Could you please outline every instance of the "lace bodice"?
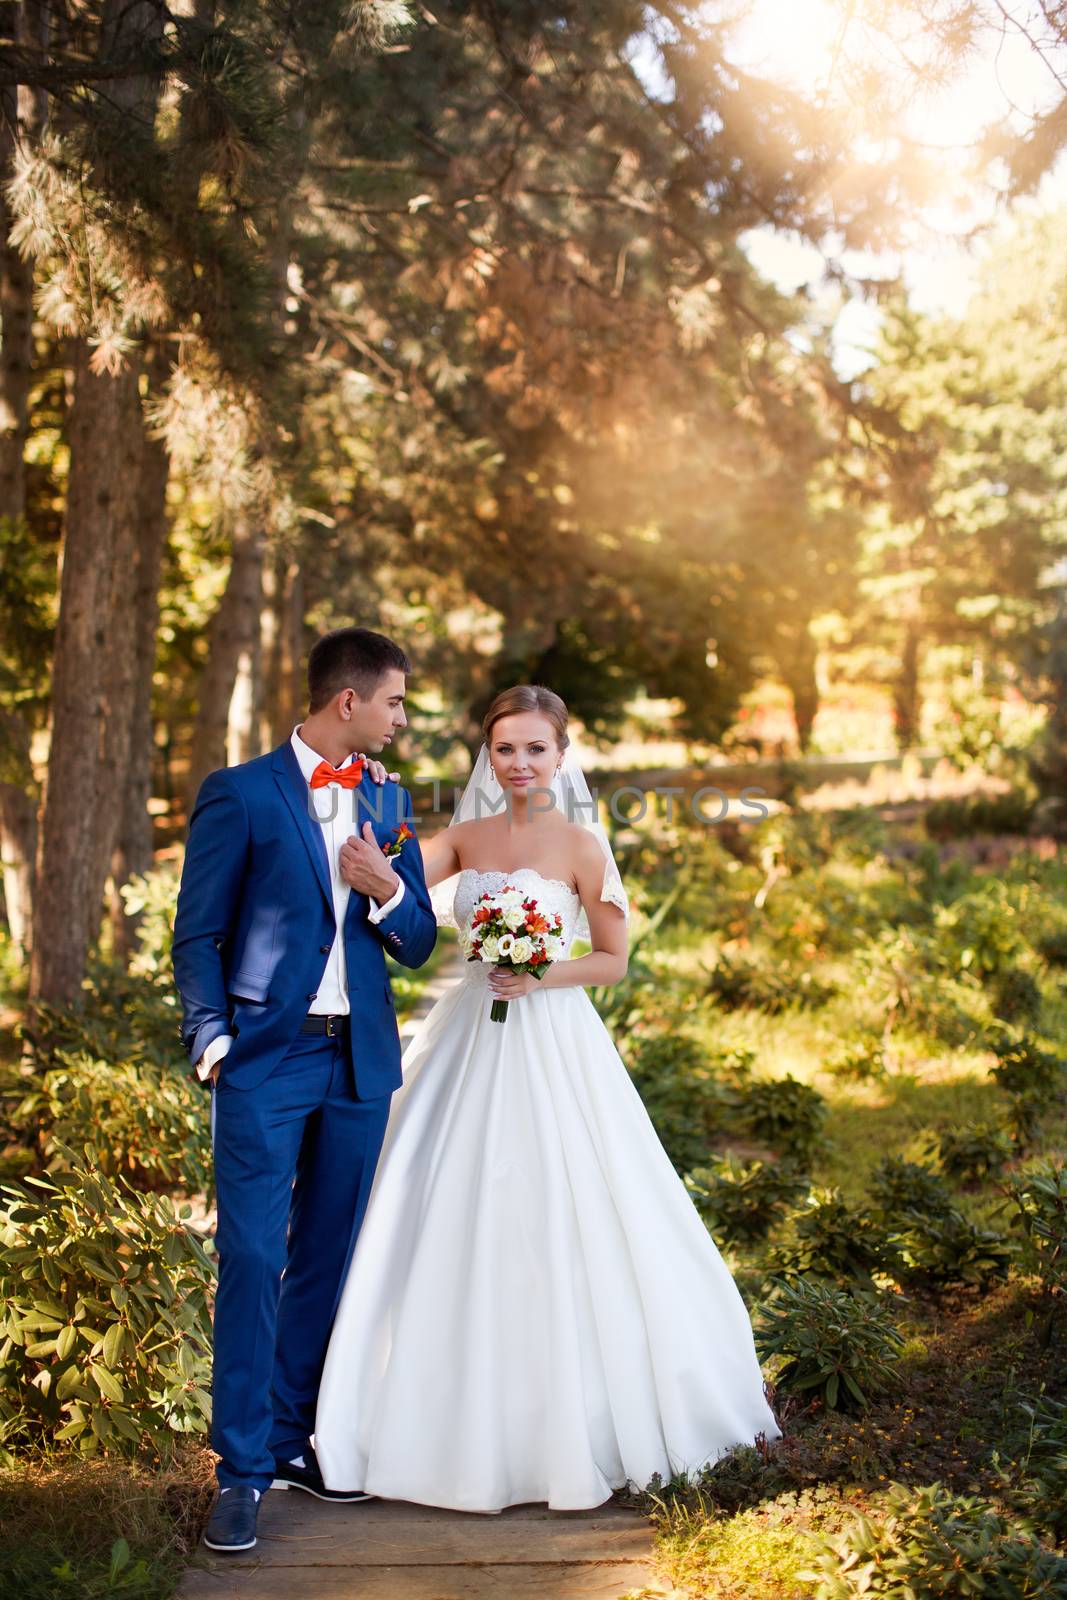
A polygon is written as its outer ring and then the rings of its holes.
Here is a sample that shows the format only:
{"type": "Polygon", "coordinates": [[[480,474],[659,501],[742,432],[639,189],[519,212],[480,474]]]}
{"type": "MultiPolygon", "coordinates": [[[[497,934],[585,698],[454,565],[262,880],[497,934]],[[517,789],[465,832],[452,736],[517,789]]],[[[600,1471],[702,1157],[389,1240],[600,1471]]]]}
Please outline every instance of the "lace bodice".
{"type": "MultiPolygon", "coordinates": [[[[488,890],[498,890],[509,884],[528,890],[536,899],[543,912],[560,914],[563,920],[563,956],[569,955],[580,910],[580,899],[576,891],[561,880],[545,877],[535,869],[523,867],[509,872],[465,868],[459,873],[454,902],[454,918],[462,933],[467,931],[479,896],[488,890]]],[[[489,969],[484,963],[464,963],[464,975],[468,980],[487,979],[489,969]]]]}

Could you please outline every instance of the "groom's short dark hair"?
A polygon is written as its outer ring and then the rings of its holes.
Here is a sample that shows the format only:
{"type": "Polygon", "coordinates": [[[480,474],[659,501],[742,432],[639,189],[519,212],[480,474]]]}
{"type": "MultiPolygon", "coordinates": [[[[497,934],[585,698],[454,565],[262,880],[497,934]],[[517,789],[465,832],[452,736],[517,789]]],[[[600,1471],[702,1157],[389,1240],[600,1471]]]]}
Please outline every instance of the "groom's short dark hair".
{"type": "Polygon", "coordinates": [[[345,688],[353,688],[361,700],[369,699],[386,673],[394,668],[408,675],[413,670],[410,659],[400,646],[387,637],[371,630],[354,626],[335,630],[319,638],[310,651],[307,672],[310,713],[318,711],[345,688]]]}

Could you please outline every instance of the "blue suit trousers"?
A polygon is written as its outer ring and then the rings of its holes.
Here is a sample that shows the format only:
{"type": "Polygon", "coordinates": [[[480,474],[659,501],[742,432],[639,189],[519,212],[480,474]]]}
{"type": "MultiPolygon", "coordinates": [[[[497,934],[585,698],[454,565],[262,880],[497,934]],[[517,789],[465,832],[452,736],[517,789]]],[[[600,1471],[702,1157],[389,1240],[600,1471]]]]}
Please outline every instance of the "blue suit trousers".
{"type": "Polygon", "coordinates": [[[290,1459],[306,1449],[314,1423],[317,1392],[332,1322],[368,1200],[388,1118],[391,1094],[363,1100],[356,1098],[351,1061],[344,1040],[300,1034],[270,1075],[252,1091],[227,1085],[225,1058],[213,1094],[213,1138],[218,1207],[219,1280],[215,1306],[211,1443],[220,1457],[216,1473],[221,1486],[249,1485],[262,1490],[271,1486],[275,1461],[290,1459]]]}

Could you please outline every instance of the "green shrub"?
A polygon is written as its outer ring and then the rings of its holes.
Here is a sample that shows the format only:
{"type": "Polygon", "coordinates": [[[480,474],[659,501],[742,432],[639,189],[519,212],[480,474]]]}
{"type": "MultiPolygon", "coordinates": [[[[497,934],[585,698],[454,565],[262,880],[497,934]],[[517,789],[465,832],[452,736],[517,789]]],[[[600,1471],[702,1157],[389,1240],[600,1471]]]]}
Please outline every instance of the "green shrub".
{"type": "Polygon", "coordinates": [[[869,1405],[869,1396],[893,1383],[903,1339],[880,1300],[862,1291],[852,1295],[815,1279],[771,1278],[774,1298],[761,1303],[753,1328],[760,1359],[778,1357],[784,1362],[774,1378],[776,1390],[805,1394],[820,1392],[828,1408],[846,1410],[869,1405]]]}
{"type": "Polygon", "coordinates": [[[884,1078],[888,1071],[884,1044],[877,1035],[869,1035],[842,1045],[825,1061],[825,1070],[844,1080],[862,1082],[884,1078]]]}
{"type": "Polygon", "coordinates": [[[708,981],[709,994],[725,1009],[756,1008],[771,1014],[779,1013],[792,1006],[814,1008],[826,1005],[836,992],[836,986],[813,971],[809,962],[792,965],[778,961],[765,965],[751,957],[731,958],[721,953],[708,981]]]}
{"type": "Polygon", "coordinates": [[[1038,937],[1036,947],[1041,957],[1052,966],[1067,966],[1067,923],[1061,923],[1048,930],[1038,937]]]}
{"type": "Polygon", "coordinates": [[[1013,1175],[1009,1181],[1007,1201],[1000,1209],[1009,1211],[1012,1225],[1021,1229],[1025,1235],[1027,1260],[1039,1277],[1045,1290],[1058,1297],[1067,1292],[1067,1166],[1060,1160],[1049,1158],[1034,1165],[1026,1172],[1013,1175]]]}
{"type": "Polygon", "coordinates": [[[767,1163],[758,1159],[743,1164],[730,1154],[705,1167],[699,1168],[686,1175],[686,1184],[701,1214],[714,1234],[732,1243],[750,1242],[763,1237],[784,1211],[807,1187],[807,1179],[788,1164],[767,1163]]]}
{"type": "Polygon", "coordinates": [[[1022,1403],[1020,1409],[1027,1422],[1027,1433],[1016,1458],[1002,1459],[998,1450],[993,1453],[993,1462],[1004,1497],[1012,1506],[1061,1543],[1067,1540],[1067,1402],[1041,1395],[1038,1399],[1022,1403]]]}
{"type": "Polygon", "coordinates": [[[910,1284],[937,1290],[958,1283],[980,1286],[1007,1276],[1016,1254],[1009,1239],[998,1232],[980,1227],[954,1207],[942,1214],[926,1214],[912,1209],[895,1220],[894,1246],[899,1277],[910,1284]]]}
{"type": "Polygon", "coordinates": [[[923,824],[932,838],[960,838],[982,833],[1005,834],[1027,834],[1031,826],[1036,800],[1033,794],[1020,788],[993,795],[972,795],[965,797],[948,797],[932,802],[926,809],[923,824]]]}
{"type": "Polygon", "coordinates": [[[1024,967],[1015,965],[998,974],[993,983],[990,1003],[993,1014],[997,1019],[1010,1024],[1025,1024],[1036,1025],[1040,1018],[1043,1002],[1041,988],[1035,976],[1024,967]]]}
{"type": "Polygon", "coordinates": [[[210,1338],[208,1302],[214,1267],[200,1239],[167,1200],[138,1193],[102,1173],[95,1152],[87,1146],[82,1165],[70,1149],[62,1153],[68,1169],[49,1181],[37,1179],[5,1189],[0,1223],[0,1449],[35,1442],[71,1442],[86,1454],[102,1449],[128,1453],[148,1444],[161,1452],[180,1434],[205,1432],[210,1411],[208,1386],[210,1338]]]}
{"type": "Polygon", "coordinates": [[[1013,1152],[1011,1140],[1003,1130],[986,1122],[943,1129],[927,1143],[928,1152],[936,1155],[941,1169],[948,1178],[961,1183],[975,1182],[999,1175],[1003,1171],[1013,1152]]]}
{"type": "Polygon", "coordinates": [[[992,1034],[989,1045],[997,1059],[990,1073],[1011,1099],[1010,1123],[1017,1138],[1023,1143],[1033,1138],[1050,1103],[1062,1097],[1067,1080],[1062,1059],[1044,1048],[1032,1033],[1021,1034],[1006,1028],[992,1034]]]}
{"type": "Polygon", "coordinates": [[[837,1188],[816,1187],[810,1191],[803,1206],[789,1216],[789,1234],[775,1245],[773,1255],[774,1268],[785,1277],[810,1276],[835,1280],[854,1280],[868,1287],[874,1287],[874,1274],[895,1263],[892,1239],[882,1221],[871,1212],[849,1205],[837,1188]]]}
{"type": "Polygon", "coordinates": [[[87,1141],[95,1144],[101,1169],[111,1176],[124,1176],[136,1189],[179,1189],[187,1193],[212,1192],[213,1172],[207,1091],[193,1081],[190,1073],[153,1065],[106,1061],[58,1050],[47,1067],[13,1108],[12,1119],[23,1138],[34,1135],[49,1172],[64,1166],[63,1148],[81,1148],[87,1141]]]}
{"type": "Polygon", "coordinates": [[[808,1160],[821,1141],[828,1108],[826,1099],[814,1088],[788,1074],[779,1079],[753,1080],[745,1090],[740,1112],[745,1124],[755,1136],[773,1148],[802,1162],[808,1160]]]}
{"type": "Polygon", "coordinates": [[[889,1487],[884,1515],[874,1519],[859,1515],[840,1535],[826,1542],[814,1565],[799,1576],[816,1584],[815,1600],[851,1600],[864,1595],[888,1600],[970,1600],[977,1595],[994,1600],[1050,1600],[1067,1592],[1067,1559],[1043,1549],[1027,1520],[1005,1517],[975,1497],[954,1495],[937,1482],[917,1489],[897,1482],[889,1487]]]}
{"type": "Polygon", "coordinates": [[[973,973],[984,981],[1013,968],[1027,949],[1018,911],[1007,886],[997,877],[982,880],[982,886],[962,895],[949,905],[935,908],[935,923],[939,941],[944,948],[949,966],[973,973]]]}
{"type": "Polygon", "coordinates": [[[889,1219],[895,1220],[905,1211],[914,1210],[929,1216],[947,1216],[953,1209],[953,1197],[943,1177],[930,1167],[895,1156],[886,1156],[873,1169],[870,1182],[877,1209],[889,1219]]]}
{"type": "Polygon", "coordinates": [[[946,955],[937,938],[922,928],[883,929],[879,934],[857,946],[854,963],[859,988],[891,1019],[903,1019],[949,1046],[965,1045],[980,1029],[979,1017],[986,1009],[978,981],[966,973],[953,975],[946,962],[946,955]]]}
{"type": "Polygon", "coordinates": [[[737,1104],[737,1093],[710,1070],[707,1050],[693,1038],[681,1032],[662,1032],[629,1039],[623,1049],[631,1075],[661,1141],[680,1174],[706,1163],[716,1135],[737,1104]]]}

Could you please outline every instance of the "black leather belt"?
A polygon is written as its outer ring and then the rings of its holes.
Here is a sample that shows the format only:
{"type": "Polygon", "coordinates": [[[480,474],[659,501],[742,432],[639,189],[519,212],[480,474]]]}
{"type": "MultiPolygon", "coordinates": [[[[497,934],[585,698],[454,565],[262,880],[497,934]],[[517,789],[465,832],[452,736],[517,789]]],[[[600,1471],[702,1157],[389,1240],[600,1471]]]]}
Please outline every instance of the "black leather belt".
{"type": "Polygon", "coordinates": [[[301,1033],[323,1035],[329,1037],[341,1037],[348,1031],[350,1020],[349,1016],[344,1014],[309,1014],[302,1024],[301,1033]]]}

